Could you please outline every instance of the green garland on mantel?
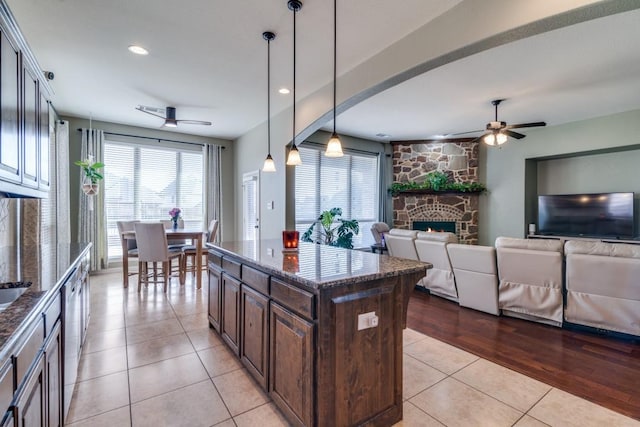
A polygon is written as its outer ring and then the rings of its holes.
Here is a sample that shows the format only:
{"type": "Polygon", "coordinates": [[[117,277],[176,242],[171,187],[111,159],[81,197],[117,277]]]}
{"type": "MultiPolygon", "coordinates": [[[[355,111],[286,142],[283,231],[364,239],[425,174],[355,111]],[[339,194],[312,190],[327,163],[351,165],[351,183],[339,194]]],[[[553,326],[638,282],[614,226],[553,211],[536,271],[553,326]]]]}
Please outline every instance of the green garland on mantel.
{"type": "Polygon", "coordinates": [[[397,182],[392,184],[389,191],[393,197],[401,193],[422,193],[427,194],[434,193],[481,193],[487,190],[483,183],[448,183],[439,189],[437,190],[433,189],[428,182],[421,183],[411,182],[405,182],[399,183],[397,182]]]}
{"type": "Polygon", "coordinates": [[[427,194],[432,193],[480,193],[488,190],[484,184],[475,182],[468,183],[454,182],[449,182],[449,176],[440,171],[434,171],[427,174],[425,182],[396,182],[391,185],[389,192],[394,196],[404,192],[411,193],[423,193],[427,194]]]}

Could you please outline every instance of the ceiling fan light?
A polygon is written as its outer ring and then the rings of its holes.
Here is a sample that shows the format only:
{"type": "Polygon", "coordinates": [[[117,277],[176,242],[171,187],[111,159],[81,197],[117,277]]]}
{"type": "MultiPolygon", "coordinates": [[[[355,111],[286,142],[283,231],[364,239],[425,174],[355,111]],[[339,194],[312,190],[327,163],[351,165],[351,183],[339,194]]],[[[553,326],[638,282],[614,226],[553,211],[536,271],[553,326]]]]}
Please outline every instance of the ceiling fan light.
{"type": "Polygon", "coordinates": [[[345,154],[343,154],[341,142],[338,135],[334,132],[327,144],[327,147],[325,153],[325,157],[341,157],[345,154]]]}
{"type": "Polygon", "coordinates": [[[276,172],[275,163],[271,155],[269,154],[268,154],[264,162],[262,171],[265,172],[276,172]]]}
{"type": "Polygon", "coordinates": [[[488,133],[483,139],[483,140],[487,145],[492,146],[496,145],[496,138],[494,134],[492,133],[488,133]]]}
{"type": "Polygon", "coordinates": [[[299,151],[296,146],[295,144],[294,144],[289,152],[286,164],[290,166],[297,166],[302,164],[302,163],[299,151]]]}
{"type": "Polygon", "coordinates": [[[162,125],[165,127],[169,127],[173,128],[177,127],[177,121],[174,119],[165,119],[165,123],[162,125]]]}
{"type": "Polygon", "coordinates": [[[496,136],[496,141],[497,145],[501,145],[508,141],[507,140],[507,135],[501,132],[499,132],[496,136]]]}

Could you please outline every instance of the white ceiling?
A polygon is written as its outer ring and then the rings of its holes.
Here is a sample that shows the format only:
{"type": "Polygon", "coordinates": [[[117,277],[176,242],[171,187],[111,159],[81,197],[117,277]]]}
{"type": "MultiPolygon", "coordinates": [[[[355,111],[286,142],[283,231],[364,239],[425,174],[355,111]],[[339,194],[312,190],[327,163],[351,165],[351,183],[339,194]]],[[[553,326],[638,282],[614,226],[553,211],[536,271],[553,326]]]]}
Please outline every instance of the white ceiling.
{"type": "MultiPolygon", "coordinates": [[[[266,29],[278,33],[272,44],[272,116],[291,106],[292,96],[274,93],[280,86],[292,87],[292,15],[284,0],[235,1],[221,0],[148,1],[115,0],[6,0],[42,68],[55,72],[53,104],[61,114],[158,129],[163,121],[133,109],[138,104],[160,107],[177,106],[177,119],[212,120],[213,126],[180,125],[177,131],[235,140],[266,119],[266,44],[261,35],[266,29]],[[146,57],[132,55],[126,48],[131,44],[143,44],[151,53],[146,57]]],[[[499,111],[499,119],[512,123],[544,121],[552,125],[640,108],[640,50],[636,46],[640,36],[640,10],[582,23],[491,49],[431,71],[385,91],[349,109],[338,117],[338,130],[342,133],[376,140],[378,132],[388,134],[392,140],[429,138],[434,135],[482,129],[494,117],[490,99],[506,98],[499,111]]],[[[456,0],[402,0],[402,8],[394,0],[352,0],[338,2],[338,74],[343,74],[460,2],[456,0]]],[[[332,1],[308,1],[297,16],[297,100],[332,81],[332,1]]]]}

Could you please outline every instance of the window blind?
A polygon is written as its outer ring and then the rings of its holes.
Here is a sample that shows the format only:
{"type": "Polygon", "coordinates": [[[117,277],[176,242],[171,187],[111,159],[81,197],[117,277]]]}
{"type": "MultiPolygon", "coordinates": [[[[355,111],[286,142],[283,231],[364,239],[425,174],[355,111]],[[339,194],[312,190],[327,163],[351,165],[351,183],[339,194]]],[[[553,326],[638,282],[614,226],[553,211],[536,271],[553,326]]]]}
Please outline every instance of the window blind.
{"type": "Polygon", "coordinates": [[[296,166],[295,175],[295,184],[296,210],[295,217],[296,229],[302,234],[318,217],[322,211],[337,207],[342,208],[342,219],[357,219],[360,227],[360,233],[354,237],[354,248],[365,247],[375,242],[369,230],[372,224],[378,221],[379,215],[379,188],[380,180],[378,156],[374,154],[369,155],[362,153],[351,153],[345,150],[345,156],[338,158],[327,158],[320,150],[313,147],[299,147],[302,165],[296,166]]]}
{"type": "Polygon", "coordinates": [[[152,145],[143,143],[138,144],[106,140],[104,146],[105,205],[107,216],[108,258],[116,258],[121,256],[121,246],[117,228],[117,221],[126,220],[169,220],[168,212],[174,207],[182,209],[181,215],[187,228],[204,228],[204,208],[203,153],[186,146],[182,149],[174,144],[164,146],[160,143],[152,145]]]}

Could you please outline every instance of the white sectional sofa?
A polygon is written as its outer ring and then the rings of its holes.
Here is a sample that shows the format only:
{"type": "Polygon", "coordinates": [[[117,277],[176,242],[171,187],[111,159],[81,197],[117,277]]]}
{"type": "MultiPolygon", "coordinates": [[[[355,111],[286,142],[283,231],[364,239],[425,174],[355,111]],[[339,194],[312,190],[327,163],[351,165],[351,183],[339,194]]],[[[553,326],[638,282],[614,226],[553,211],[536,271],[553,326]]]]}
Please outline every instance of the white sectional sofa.
{"type": "Polygon", "coordinates": [[[565,318],[567,322],[634,335],[640,336],[640,245],[570,240],[565,243],[566,265],[566,299],[565,318]]]}
{"type": "Polygon", "coordinates": [[[454,301],[458,301],[458,293],[452,266],[449,257],[447,246],[451,243],[457,243],[458,239],[454,233],[440,232],[419,232],[414,241],[418,259],[422,261],[431,263],[434,267],[427,271],[427,275],[419,284],[428,289],[431,293],[454,301]]]}
{"type": "Polygon", "coordinates": [[[498,237],[493,247],[457,244],[455,235],[448,233],[392,229],[385,236],[390,255],[430,262],[434,266],[418,284],[428,289],[432,294],[456,301],[461,305],[495,315],[506,315],[560,327],[567,323],[640,337],[640,245],[583,240],[529,239],[498,237]]]}

